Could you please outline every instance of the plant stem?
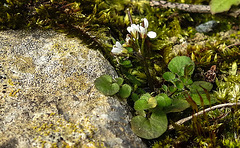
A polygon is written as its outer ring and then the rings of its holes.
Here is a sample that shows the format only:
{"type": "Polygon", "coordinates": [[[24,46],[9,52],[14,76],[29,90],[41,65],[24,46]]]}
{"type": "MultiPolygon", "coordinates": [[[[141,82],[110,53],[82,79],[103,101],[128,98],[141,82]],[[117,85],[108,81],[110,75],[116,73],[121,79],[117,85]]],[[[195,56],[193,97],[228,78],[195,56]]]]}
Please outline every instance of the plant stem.
{"type": "Polygon", "coordinates": [[[132,18],[130,12],[129,8],[127,8],[128,17],[131,24],[133,24],[132,18]]]}
{"type": "Polygon", "coordinates": [[[143,58],[142,63],[143,61],[144,66],[144,70],[147,77],[147,81],[149,86],[152,92],[153,90],[154,92],[154,88],[152,79],[151,75],[149,71],[149,67],[147,62],[146,57],[144,50],[144,46],[145,38],[143,38],[142,41],[142,43],[140,51],[143,58]]]}
{"type": "MultiPolygon", "coordinates": [[[[206,112],[219,108],[228,107],[236,106],[240,105],[240,102],[236,103],[228,103],[216,105],[205,109],[200,111],[196,113],[191,116],[184,118],[176,122],[175,123],[175,124],[180,125],[190,120],[194,117],[201,115],[206,112]]],[[[169,125],[168,129],[170,130],[174,129],[173,125],[169,125]]]]}

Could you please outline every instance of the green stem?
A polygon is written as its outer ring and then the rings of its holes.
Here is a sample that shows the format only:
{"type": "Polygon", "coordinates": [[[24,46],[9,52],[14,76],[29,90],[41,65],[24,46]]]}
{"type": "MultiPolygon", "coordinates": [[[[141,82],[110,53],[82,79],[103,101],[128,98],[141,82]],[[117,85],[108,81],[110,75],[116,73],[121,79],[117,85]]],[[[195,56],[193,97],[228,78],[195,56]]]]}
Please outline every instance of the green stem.
{"type": "MultiPolygon", "coordinates": [[[[139,40],[137,39],[136,38],[137,50],[141,49],[139,44],[139,40]]],[[[138,52],[140,51],[135,51],[138,52]]]]}
{"type": "Polygon", "coordinates": [[[146,56],[144,50],[144,46],[145,38],[143,38],[142,41],[142,43],[140,51],[143,58],[142,63],[143,61],[144,66],[144,70],[147,77],[148,84],[151,90],[154,91],[154,87],[151,75],[150,76],[149,68],[146,58],[146,56]]]}

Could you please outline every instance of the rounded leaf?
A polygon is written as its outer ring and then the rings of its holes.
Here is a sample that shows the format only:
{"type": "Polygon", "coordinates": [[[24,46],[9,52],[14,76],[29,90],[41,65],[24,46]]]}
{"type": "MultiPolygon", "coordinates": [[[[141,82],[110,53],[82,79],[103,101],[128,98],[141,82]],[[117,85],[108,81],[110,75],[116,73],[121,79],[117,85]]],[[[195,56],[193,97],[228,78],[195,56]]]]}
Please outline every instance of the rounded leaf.
{"type": "Polygon", "coordinates": [[[132,67],[132,64],[130,60],[126,60],[122,62],[121,65],[127,68],[132,67]]]}
{"type": "Polygon", "coordinates": [[[171,105],[172,101],[172,99],[170,99],[167,95],[162,93],[163,94],[160,94],[156,96],[155,97],[157,101],[158,106],[161,107],[166,107],[171,105]]]}
{"type": "Polygon", "coordinates": [[[192,74],[195,67],[195,64],[194,63],[189,57],[185,56],[178,56],[174,58],[169,62],[168,67],[168,69],[172,72],[179,75],[180,76],[184,76],[185,71],[184,70],[186,66],[190,68],[188,70],[187,72],[189,75],[192,74]]]}
{"type": "Polygon", "coordinates": [[[119,90],[120,88],[118,84],[117,83],[113,83],[112,78],[111,76],[107,75],[104,75],[100,76],[100,77],[96,79],[94,83],[97,90],[98,90],[105,95],[112,95],[116,94],[119,90]]]}
{"type": "Polygon", "coordinates": [[[115,78],[116,83],[120,86],[121,85],[123,84],[124,80],[123,78],[119,77],[117,78],[115,78]]]}
{"type": "Polygon", "coordinates": [[[179,80],[175,82],[176,86],[177,86],[178,90],[183,90],[184,86],[183,82],[179,80]]]}
{"type": "Polygon", "coordinates": [[[172,105],[166,108],[165,111],[166,113],[173,112],[180,112],[190,107],[189,103],[184,99],[178,98],[176,98],[172,100],[172,105]]]}
{"type": "Polygon", "coordinates": [[[141,99],[137,100],[134,104],[134,109],[138,111],[138,110],[142,110],[149,109],[148,102],[148,101],[144,99],[141,99]]]}
{"type": "Polygon", "coordinates": [[[146,99],[146,98],[141,97],[140,99],[135,102],[134,107],[135,110],[144,110],[154,108],[157,106],[157,99],[156,101],[155,97],[150,97],[146,99]]]}
{"type": "Polygon", "coordinates": [[[142,116],[136,116],[132,118],[131,125],[133,132],[138,136],[142,138],[148,139],[152,139],[156,138],[160,136],[167,130],[168,122],[166,114],[163,112],[159,111],[157,112],[153,112],[150,118],[148,119],[142,116]]]}
{"type": "Polygon", "coordinates": [[[211,0],[210,7],[211,13],[213,14],[222,12],[227,11],[230,9],[232,5],[236,5],[240,4],[240,1],[238,0],[211,0]]]}
{"type": "Polygon", "coordinates": [[[182,77],[184,76],[180,77],[181,80],[185,85],[189,85],[193,83],[193,82],[190,77],[182,77]]]}
{"type": "Polygon", "coordinates": [[[126,97],[127,99],[130,95],[132,90],[131,86],[127,85],[129,84],[125,84],[120,88],[119,93],[120,97],[125,99],[126,97]]]}
{"type": "Polygon", "coordinates": [[[178,89],[174,86],[170,86],[168,87],[170,92],[172,93],[176,91],[178,89]]]}
{"type": "Polygon", "coordinates": [[[166,72],[163,74],[163,78],[167,81],[171,81],[171,80],[175,79],[175,74],[174,74],[171,72],[166,72]]]}
{"type": "Polygon", "coordinates": [[[148,99],[152,96],[148,93],[143,94],[140,98],[141,99],[149,100],[148,99]]]}
{"type": "Polygon", "coordinates": [[[155,97],[150,97],[148,100],[149,109],[150,108],[155,108],[157,105],[157,99],[156,101],[155,97]]]}

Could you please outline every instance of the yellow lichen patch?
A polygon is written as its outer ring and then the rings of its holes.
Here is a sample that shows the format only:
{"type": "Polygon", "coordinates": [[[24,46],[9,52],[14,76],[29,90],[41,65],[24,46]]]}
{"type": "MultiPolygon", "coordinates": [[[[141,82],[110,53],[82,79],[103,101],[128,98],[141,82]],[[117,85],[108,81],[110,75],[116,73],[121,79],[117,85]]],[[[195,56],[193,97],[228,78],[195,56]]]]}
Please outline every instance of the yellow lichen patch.
{"type": "Polygon", "coordinates": [[[14,84],[11,79],[8,79],[8,84],[12,86],[14,86],[14,84]]]}
{"type": "Polygon", "coordinates": [[[27,57],[20,56],[16,57],[15,58],[15,62],[14,62],[18,70],[24,73],[29,73],[33,74],[35,71],[35,66],[31,57],[27,57]]]}
{"type": "Polygon", "coordinates": [[[36,139],[34,139],[40,143],[41,143],[42,147],[46,147],[47,145],[51,145],[52,148],[57,147],[57,145],[61,145],[61,147],[70,147],[81,146],[87,143],[91,143],[96,147],[100,147],[96,145],[101,145],[101,142],[94,142],[97,140],[92,139],[94,132],[90,123],[86,124],[77,124],[70,122],[66,121],[62,116],[54,113],[49,114],[45,114],[37,115],[36,116],[32,123],[32,128],[36,135],[38,135],[36,139]],[[41,118],[41,121],[38,119],[41,118]]]}
{"type": "Polygon", "coordinates": [[[9,96],[13,97],[17,97],[18,92],[19,94],[20,89],[16,89],[18,90],[12,90],[9,94],[9,96]]]}

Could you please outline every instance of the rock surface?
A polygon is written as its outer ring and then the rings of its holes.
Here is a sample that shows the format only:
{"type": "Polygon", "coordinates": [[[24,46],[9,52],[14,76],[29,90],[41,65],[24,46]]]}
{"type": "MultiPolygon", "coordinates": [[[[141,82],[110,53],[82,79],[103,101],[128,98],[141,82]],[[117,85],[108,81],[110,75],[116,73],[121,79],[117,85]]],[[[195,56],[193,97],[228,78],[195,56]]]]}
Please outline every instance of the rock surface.
{"type": "Polygon", "coordinates": [[[106,59],[97,51],[89,49],[76,38],[68,38],[62,34],[57,33],[53,31],[43,31],[39,30],[29,31],[20,30],[16,31],[9,30],[0,32],[0,79],[1,83],[0,90],[0,148],[6,148],[57,147],[114,147],[118,148],[123,147],[145,147],[141,140],[132,133],[129,123],[131,116],[127,110],[127,104],[115,97],[107,97],[98,92],[95,88],[93,83],[96,78],[103,74],[109,74],[116,77],[116,73],[106,59]]]}

